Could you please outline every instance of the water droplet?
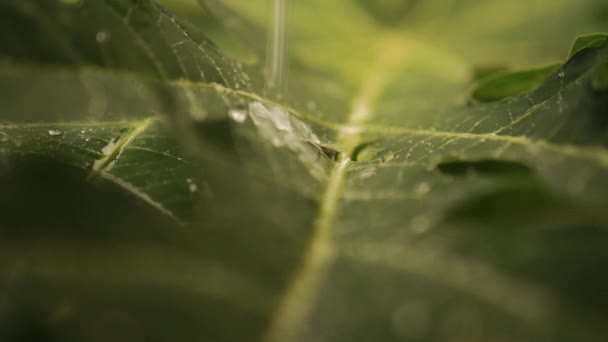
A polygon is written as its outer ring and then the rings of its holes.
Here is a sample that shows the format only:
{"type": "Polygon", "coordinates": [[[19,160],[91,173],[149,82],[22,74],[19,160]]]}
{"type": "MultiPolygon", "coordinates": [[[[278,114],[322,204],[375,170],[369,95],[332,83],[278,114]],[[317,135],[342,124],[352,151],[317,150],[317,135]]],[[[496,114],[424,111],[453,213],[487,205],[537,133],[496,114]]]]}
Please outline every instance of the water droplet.
{"type": "Polygon", "coordinates": [[[564,78],[566,74],[565,73],[562,69],[558,74],[559,79],[560,78],[564,78]]]}
{"type": "Polygon", "coordinates": [[[238,123],[243,123],[246,121],[247,117],[247,112],[245,109],[239,108],[233,108],[229,110],[228,114],[230,118],[234,121],[238,123]]]}
{"type": "Polygon", "coordinates": [[[111,36],[109,32],[105,31],[102,30],[102,31],[97,32],[96,37],[96,41],[101,44],[107,42],[110,38],[111,36]]]}
{"type": "Polygon", "coordinates": [[[282,108],[274,106],[268,107],[259,102],[251,102],[249,106],[248,114],[254,124],[263,138],[267,139],[274,147],[285,147],[293,152],[297,153],[299,159],[310,168],[309,170],[315,178],[325,172],[326,163],[322,163],[319,157],[322,152],[318,147],[310,142],[320,141],[311,131],[310,127],[296,118],[291,116],[289,112],[282,108]]]}
{"type": "Polygon", "coordinates": [[[114,139],[113,139],[104,147],[103,147],[101,151],[103,155],[107,156],[111,154],[114,150],[116,145],[114,139]]]}
{"type": "Polygon", "coordinates": [[[422,182],[418,184],[415,189],[415,193],[418,195],[424,195],[429,193],[431,189],[431,186],[426,182],[422,182]]]}
{"type": "Polygon", "coordinates": [[[188,188],[190,192],[196,192],[198,189],[198,187],[194,182],[192,178],[186,178],[186,180],[185,180],[188,185],[188,188]]]}
{"type": "Polygon", "coordinates": [[[6,133],[4,132],[0,132],[0,142],[5,142],[9,141],[10,136],[6,133]]]}
{"type": "Polygon", "coordinates": [[[389,151],[385,152],[382,158],[382,162],[389,162],[396,158],[396,156],[393,151],[389,151]]]}
{"type": "Polygon", "coordinates": [[[214,89],[216,92],[220,93],[220,94],[225,92],[226,88],[220,84],[216,83],[212,83],[211,85],[214,89]]]}
{"type": "Polygon", "coordinates": [[[52,136],[58,136],[64,133],[60,132],[62,131],[52,129],[48,131],[48,134],[52,136]]]}
{"type": "Polygon", "coordinates": [[[422,339],[429,333],[432,320],[432,315],[430,305],[422,300],[415,299],[405,303],[396,309],[393,313],[391,319],[393,328],[397,335],[405,339],[422,339]]]}

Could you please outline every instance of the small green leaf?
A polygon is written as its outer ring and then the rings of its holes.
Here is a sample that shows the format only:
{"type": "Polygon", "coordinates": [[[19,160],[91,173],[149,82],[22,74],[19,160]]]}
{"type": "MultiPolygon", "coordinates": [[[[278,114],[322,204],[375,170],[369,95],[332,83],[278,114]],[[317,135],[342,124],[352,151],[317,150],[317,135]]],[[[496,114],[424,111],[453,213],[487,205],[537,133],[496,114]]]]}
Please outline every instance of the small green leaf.
{"type": "Polygon", "coordinates": [[[573,44],[571,48],[569,56],[571,57],[573,56],[582,50],[589,48],[596,48],[600,47],[604,45],[608,42],[608,34],[604,33],[597,33],[578,37],[573,44]]]}
{"type": "Polygon", "coordinates": [[[496,101],[510,97],[514,97],[534,90],[540,86],[548,77],[559,69],[561,65],[550,65],[552,66],[529,70],[513,72],[504,72],[493,75],[481,82],[474,91],[472,96],[476,100],[482,102],[489,102],[496,101]]]}

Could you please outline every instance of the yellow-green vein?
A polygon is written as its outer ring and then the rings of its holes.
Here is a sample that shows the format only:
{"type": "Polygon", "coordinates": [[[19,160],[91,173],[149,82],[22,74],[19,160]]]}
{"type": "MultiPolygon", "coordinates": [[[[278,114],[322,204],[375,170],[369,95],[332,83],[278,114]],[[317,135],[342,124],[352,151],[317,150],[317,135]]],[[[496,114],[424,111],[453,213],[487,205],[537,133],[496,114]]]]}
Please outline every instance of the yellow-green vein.
{"type": "MultiPolygon", "coordinates": [[[[279,303],[265,337],[266,342],[295,342],[302,336],[304,327],[310,316],[316,302],[316,295],[332,261],[334,252],[333,233],[333,228],[336,222],[339,201],[341,197],[341,190],[350,161],[350,157],[360,141],[360,130],[341,131],[338,140],[338,147],[345,152],[332,170],[327,180],[326,188],[320,200],[320,206],[318,215],[312,227],[312,236],[300,267],[293,276],[283,297],[279,303]]],[[[373,114],[373,108],[381,92],[388,82],[391,68],[398,64],[407,61],[409,51],[405,46],[395,43],[395,37],[389,37],[382,42],[378,49],[379,53],[375,65],[371,69],[367,77],[362,80],[362,86],[357,96],[351,105],[351,109],[346,126],[361,127],[373,114]]]]}

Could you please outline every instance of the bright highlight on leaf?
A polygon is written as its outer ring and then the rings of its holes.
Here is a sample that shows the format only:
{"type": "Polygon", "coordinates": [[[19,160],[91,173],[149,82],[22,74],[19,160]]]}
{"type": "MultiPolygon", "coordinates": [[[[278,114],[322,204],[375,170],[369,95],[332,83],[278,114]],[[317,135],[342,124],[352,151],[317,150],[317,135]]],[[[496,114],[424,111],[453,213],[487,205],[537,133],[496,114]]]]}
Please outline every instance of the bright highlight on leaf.
{"type": "Polygon", "coordinates": [[[608,118],[608,34],[604,0],[540,0],[392,1],[337,0],[279,1],[191,0],[26,0],[0,2],[0,329],[0,341],[262,341],[267,342],[348,341],[607,341],[608,279],[601,272],[608,262],[608,118]]]}

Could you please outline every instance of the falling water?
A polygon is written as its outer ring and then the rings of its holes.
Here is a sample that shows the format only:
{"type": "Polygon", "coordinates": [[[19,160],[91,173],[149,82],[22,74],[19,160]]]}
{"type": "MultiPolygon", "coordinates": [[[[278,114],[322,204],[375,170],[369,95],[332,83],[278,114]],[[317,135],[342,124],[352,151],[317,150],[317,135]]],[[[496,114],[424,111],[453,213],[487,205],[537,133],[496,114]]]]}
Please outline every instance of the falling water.
{"type": "Polygon", "coordinates": [[[272,18],[268,34],[268,43],[266,71],[265,88],[267,95],[280,99],[286,90],[287,85],[286,40],[286,31],[288,4],[288,0],[273,0],[273,5],[272,18]]]}

